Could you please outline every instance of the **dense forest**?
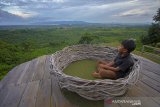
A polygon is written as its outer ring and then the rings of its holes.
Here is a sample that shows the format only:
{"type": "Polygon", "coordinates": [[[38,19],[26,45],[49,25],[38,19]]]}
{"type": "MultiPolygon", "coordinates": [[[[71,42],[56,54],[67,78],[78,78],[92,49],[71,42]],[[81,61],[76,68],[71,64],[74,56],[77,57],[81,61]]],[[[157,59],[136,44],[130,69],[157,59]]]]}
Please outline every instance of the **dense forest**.
{"type": "Polygon", "coordinates": [[[39,56],[47,54],[51,54],[58,50],[59,50],[65,47],[65,46],[77,44],[87,43],[94,44],[102,44],[112,46],[116,46],[120,44],[118,43],[124,39],[132,38],[136,39],[137,45],[137,50],[140,50],[142,46],[140,39],[141,36],[147,34],[148,27],[139,27],[141,28],[133,27],[128,27],[130,28],[124,27],[120,28],[120,27],[115,28],[95,27],[67,27],[63,26],[65,27],[56,27],[30,28],[18,29],[14,28],[10,29],[1,29],[0,32],[0,79],[2,79],[6,73],[10,70],[15,66],[19,64],[30,60],[39,56]]]}

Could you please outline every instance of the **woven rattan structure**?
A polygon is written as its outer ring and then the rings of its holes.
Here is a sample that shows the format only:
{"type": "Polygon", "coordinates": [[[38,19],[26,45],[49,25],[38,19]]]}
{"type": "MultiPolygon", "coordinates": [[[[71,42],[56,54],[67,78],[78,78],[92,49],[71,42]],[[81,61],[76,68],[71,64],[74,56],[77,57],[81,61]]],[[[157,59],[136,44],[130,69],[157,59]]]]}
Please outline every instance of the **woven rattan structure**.
{"type": "Polygon", "coordinates": [[[118,52],[116,48],[111,47],[101,46],[86,44],[80,44],[82,45],[77,45],[69,46],[51,55],[50,62],[51,74],[54,74],[59,82],[59,86],[62,88],[65,88],[69,90],[70,91],[75,92],[81,96],[87,99],[92,100],[101,100],[109,97],[120,96],[124,94],[128,88],[129,86],[134,85],[137,81],[139,76],[140,68],[140,61],[137,56],[132,54],[132,58],[134,59],[134,64],[132,68],[130,70],[129,74],[124,77],[125,78],[120,78],[115,80],[107,79],[101,79],[91,80],[83,79],[78,77],[74,77],[69,75],[66,75],[63,71],[66,67],[74,61],[85,59],[105,60],[113,60],[117,54],[118,52]]]}

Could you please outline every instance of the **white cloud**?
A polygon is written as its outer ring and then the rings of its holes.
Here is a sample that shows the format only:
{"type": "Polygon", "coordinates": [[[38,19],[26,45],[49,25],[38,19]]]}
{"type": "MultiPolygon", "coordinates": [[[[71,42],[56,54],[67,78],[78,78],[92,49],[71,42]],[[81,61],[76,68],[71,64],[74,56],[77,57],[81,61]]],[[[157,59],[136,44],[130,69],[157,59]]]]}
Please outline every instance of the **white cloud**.
{"type": "MultiPolygon", "coordinates": [[[[63,3],[65,1],[63,0],[31,0],[31,2],[41,2],[45,3],[49,2],[52,3],[50,2],[57,3],[63,3]]],[[[26,1],[27,0],[25,0],[25,1],[26,1]]]]}
{"type": "Polygon", "coordinates": [[[114,14],[111,16],[118,17],[128,17],[141,16],[145,16],[151,18],[155,13],[160,6],[160,2],[159,0],[155,0],[153,3],[151,0],[144,0],[138,1],[139,0],[135,1],[136,3],[134,4],[137,4],[132,7],[134,8],[129,8],[116,14],[114,14]]]}
{"type": "Polygon", "coordinates": [[[15,12],[10,12],[13,14],[19,16],[23,18],[26,18],[33,17],[33,14],[29,13],[24,13],[20,11],[13,11],[15,12]]]}
{"type": "Polygon", "coordinates": [[[8,6],[15,5],[15,3],[10,2],[0,1],[0,5],[8,6]]]}
{"type": "Polygon", "coordinates": [[[23,18],[28,18],[38,15],[38,13],[24,10],[17,6],[8,6],[10,7],[6,7],[1,10],[3,10],[13,14],[19,16],[23,18]]]}
{"type": "Polygon", "coordinates": [[[63,3],[65,1],[63,0],[43,0],[46,1],[50,1],[58,3],[63,3]]]}
{"type": "Polygon", "coordinates": [[[148,10],[140,9],[131,9],[133,10],[129,10],[121,13],[117,15],[113,15],[115,16],[122,17],[129,16],[140,15],[144,15],[148,13],[148,10]]]}
{"type": "Polygon", "coordinates": [[[130,1],[118,2],[106,4],[95,6],[94,7],[98,9],[108,9],[106,8],[114,9],[127,8],[127,7],[136,6],[137,4],[136,5],[137,1],[138,0],[134,0],[130,1]]]}

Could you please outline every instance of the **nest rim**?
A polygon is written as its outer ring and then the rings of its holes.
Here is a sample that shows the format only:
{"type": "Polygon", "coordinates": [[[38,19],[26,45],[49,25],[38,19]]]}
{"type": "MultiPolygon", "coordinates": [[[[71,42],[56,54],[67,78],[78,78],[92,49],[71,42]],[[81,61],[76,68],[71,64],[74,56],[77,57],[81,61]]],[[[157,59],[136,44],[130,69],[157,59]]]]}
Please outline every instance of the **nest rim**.
{"type": "MultiPolygon", "coordinates": [[[[90,57],[88,58],[84,58],[72,61],[69,63],[67,63],[67,66],[63,66],[63,69],[58,69],[57,72],[55,68],[54,70],[56,71],[51,71],[51,74],[55,74],[56,75],[58,80],[59,80],[59,84],[61,88],[65,88],[71,91],[75,92],[81,96],[86,98],[90,100],[96,100],[90,96],[91,97],[88,97],[79,92],[77,92],[74,90],[72,90],[68,87],[63,86],[63,80],[62,82],[63,78],[64,80],[69,79],[70,81],[74,81],[81,82],[82,84],[78,86],[76,85],[79,89],[80,87],[82,91],[83,90],[86,88],[91,86],[92,85],[85,85],[85,86],[83,85],[88,83],[95,84],[92,86],[94,87],[95,87],[94,85],[99,84],[97,85],[102,84],[107,84],[115,86],[121,85],[121,88],[125,88],[121,91],[123,91],[120,95],[124,94],[127,87],[128,86],[136,83],[137,82],[135,79],[134,83],[129,84],[128,81],[129,83],[128,79],[133,76],[135,75],[131,74],[132,73],[134,72],[131,72],[126,76],[123,78],[119,78],[114,80],[106,78],[104,79],[97,79],[93,80],[81,78],[77,76],[74,76],[68,75],[64,73],[64,69],[72,63],[72,62],[85,59],[95,59],[90,57]],[[60,78],[60,77],[62,77],[62,81],[60,78]]],[[[75,45],[67,47],[66,47],[60,51],[59,51],[54,54],[52,54],[51,63],[53,62],[53,59],[52,58],[59,53],[65,52],[68,49],[75,47],[80,47],[78,46],[82,47],[87,46],[95,47],[95,45],[88,45],[81,44],[79,45],[75,45]]],[[[136,55],[132,54],[131,54],[136,60],[137,58],[136,64],[135,62],[134,66],[138,66],[139,69],[138,72],[140,71],[140,60],[138,59],[136,55]]],[[[106,46],[97,46],[96,44],[96,48],[97,47],[107,48],[115,50],[117,48],[106,46]]],[[[101,97],[97,98],[98,100],[100,99],[104,99],[104,98],[103,94],[101,97]]],[[[118,96],[113,94],[114,95],[109,95],[112,96],[118,96]]],[[[69,84],[72,85],[74,84],[69,84]]],[[[50,64],[52,65],[54,64],[50,64]]],[[[51,68],[53,68],[52,66],[51,68]]]]}

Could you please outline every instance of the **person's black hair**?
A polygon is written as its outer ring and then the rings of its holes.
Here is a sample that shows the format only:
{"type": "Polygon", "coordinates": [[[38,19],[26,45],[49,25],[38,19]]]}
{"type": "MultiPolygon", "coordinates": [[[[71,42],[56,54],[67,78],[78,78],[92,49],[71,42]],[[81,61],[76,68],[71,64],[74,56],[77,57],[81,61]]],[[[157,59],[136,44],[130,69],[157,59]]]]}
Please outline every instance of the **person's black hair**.
{"type": "Polygon", "coordinates": [[[128,40],[124,40],[120,43],[122,44],[124,48],[128,50],[128,53],[132,52],[136,47],[136,45],[134,41],[135,40],[130,39],[128,40]]]}

